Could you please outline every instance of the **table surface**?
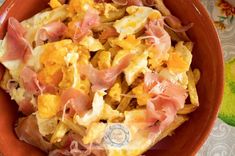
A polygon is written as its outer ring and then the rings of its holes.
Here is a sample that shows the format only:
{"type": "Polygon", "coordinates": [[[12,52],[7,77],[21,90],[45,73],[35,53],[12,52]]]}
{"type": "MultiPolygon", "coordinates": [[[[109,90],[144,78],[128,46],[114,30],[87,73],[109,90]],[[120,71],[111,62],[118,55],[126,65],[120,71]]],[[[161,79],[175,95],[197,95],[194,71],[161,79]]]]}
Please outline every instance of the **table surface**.
{"type": "MultiPolygon", "coordinates": [[[[218,118],[214,127],[209,137],[206,142],[200,150],[197,155],[198,156],[235,156],[235,127],[232,127],[226,124],[221,120],[218,118]]],[[[218,27],[218,31],[222,44],[222,45],[224,52],[224,57],[225,61],[226,61],[234,57],[235,57],[235,17],[234,20],[223,20],[222,25],[221,23],[217,25],[218,27]]],[[[207,9],[209,13],[214,21],[221,21],[221,19],[218,19],[221,13],[220,13],[219,9],[216,5],[217,2],[222,0],[201,0],[204,5],[207,9]]],[[[5,0],[0,0],[0,5],[3,1],[5,0]]]]}
{"type": "MultiPolygon", "coordinates": [[[[222,0],[201,0],[204,5],[207,9],[209,14],[210,14],[213,21],[217,21],[216,24],[219,35],[222,43],[222,47],[224,52],[224,57],[225,61],[227,61],[235,57],[235,15],[234,10],[235,5],[233,8],[233,14],[231,11],[232,8],[228,8],[227,11],[227,15],[221,13],[220,8],[217,6],[218,2],[222,2],[222,0]]],[[[221,120],[218,118],[214,127],[210,135],[210,136],[199,152],[197,156],[235,156],[235,127],[232,127],[226,124],[221,120]]],[[[231,105],[235,103],[235,101],[231,101],[231,105]]],[[[232,0],[234,4],[235,0],[232,0]]]]}

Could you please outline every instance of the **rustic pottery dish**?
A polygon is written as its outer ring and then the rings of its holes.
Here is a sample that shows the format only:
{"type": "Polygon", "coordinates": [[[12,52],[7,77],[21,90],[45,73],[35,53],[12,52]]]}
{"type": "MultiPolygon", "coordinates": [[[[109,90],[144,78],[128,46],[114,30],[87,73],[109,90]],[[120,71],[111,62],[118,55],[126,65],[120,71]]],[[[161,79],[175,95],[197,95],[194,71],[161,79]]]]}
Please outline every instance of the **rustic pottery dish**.
{"type": "MultiPolygon", "coordinates": [[[[216,31],[210,18],[206,11],[198,0],[187,0],[189,1],[181,0],[176,1],[166,0],[164,2],[173,14],[178,17],[185,25],[192,21],[194,24],[193,28],[188,31],[189,38],[195,43],[193,54],[193,60],[192,67],[196,67],[199,68],[202,74],[198,86],[197,85],[200,103],[200,107],[190,115],[190,120],[188,121],[176,130],[174,135],[166,138],[160,142],[144,155],[164,155],[168,156],[173,155],[179,155],[183,156],[194,155],[199,149],[205,141],[211,130],[215,121],[223,93],[223,56],[220,43],[216,31]]],[[[11,101],[9,96],[2,90],[0,92],[0,129],[1,133],[0,138],[0,151],[5,156],[44,155],[41,151],[36,148],[29,145],[18,140],[14,133],[14,124],[17,118],[17,106],[11,101]]],[[[20,21],[29,17],[30,17],[41,10],[47,7],[48,0],[27,0],[23,1],[19,0],[6,0],[0,10],[0,37],[2,38],[6,30],[6,25],[8,17],[14,17],[20,21]]],[[[0,67],[0,76],[4,73],[4,68],[0,67]]]]}

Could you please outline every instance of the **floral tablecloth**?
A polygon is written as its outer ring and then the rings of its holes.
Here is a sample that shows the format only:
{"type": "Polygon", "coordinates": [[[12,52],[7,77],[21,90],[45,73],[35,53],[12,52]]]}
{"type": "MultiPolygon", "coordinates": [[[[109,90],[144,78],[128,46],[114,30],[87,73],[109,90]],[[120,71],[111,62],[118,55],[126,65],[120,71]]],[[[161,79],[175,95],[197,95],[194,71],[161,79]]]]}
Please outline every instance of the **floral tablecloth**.
{"type": "MultiPolygon", "coordinates": [[[[235,57],[235,8],[224,0],[201,0],[204,5],[207,9],[213,20],[218,30],[219,35],[222,43],[222,47],[224,51],[224,57],[225,61],[227,61],[235,57]]],[[[218,118],[214,127],[209,137],[206,142],[200,150],[197,155],[198,156],[235,156],[235,127],[230,126],[220,119],[218,118]]],[[[235,0],[227,0],[230,1],[234,4],[235,0]]],[[[231,104],[235,104],[235,101],[231,101],[231,104]]],[[[5,0],[0,0],[0,5],[3,1],[5,0]]]]}
{"type": "MultiPolygon", "coordinates": [[[[202,0],[202,2],[207,9],[213,20],[216,26],[222,43],[222,47],[224,51],[224,57],[226,63],[228,61],[235,57],[235,6],[230,5],[230,4],[223,0],[202,0]]],[[[214,127],[209,137],[204,145],[199,152],[197,156],[235,156],[235,127],[230,126],[228,125],[220,119],[218,118],[214,127]]],[[[231,105],[235,105],[235,101],[230,101],[231,105]]],[[[234,5],[235,1],[235,0],[230,0],[234,5]]]]}

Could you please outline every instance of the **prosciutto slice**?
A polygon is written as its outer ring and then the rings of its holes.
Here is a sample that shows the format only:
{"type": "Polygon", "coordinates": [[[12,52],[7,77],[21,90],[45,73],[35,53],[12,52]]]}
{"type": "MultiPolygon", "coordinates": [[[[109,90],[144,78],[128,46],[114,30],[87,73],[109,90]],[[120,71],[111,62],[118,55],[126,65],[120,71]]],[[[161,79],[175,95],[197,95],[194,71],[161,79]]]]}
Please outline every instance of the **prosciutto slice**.
{"type": "Polygon", "coordinates": [[[100,35],[99,38],[101,40],[105,40],[111,37],[118,37],[119,33],[117,32],[115,28],[110,26],[111,27],[106,27],[100,35]]]}
{"type": "Polygon", "coordinates": [[[163,19],[161,19],[159,20],[149,21],[147,25],[146,26],[146,30],[145,34],[149,37],[148,42],[149,43],[157,48],[158,51],[162,54],[167,53],[171,46],[171,39],[168,33],[167,32],[164,28],[164,23],[163,19]]]}
{"type": "Polygon", "coordinates": [[[28,115],[29,115],[36,111],[36,109],[31,102],[31,99],[30,98],[26,98],[24,99],[18,103],[19,107],[19,112],[20,110],[23,114],[28,115]]]}
{"type": "Polygon", "coordinates": [[[177,112],[176,105],[176,101],[173,99],[169,97],[163,96],[160,95],[148,102],[147,107],[147,112],[148,120],[152,126],[151,127],[152,130],[162,131],[174,121],[177,112]]]}
{"type": "Polygon", "coordinates": [[[20,140],[21,140],[27,143],[39,148],[44,151],[47,152],[52,148],[52,143],[51,145],[48,141],[44,140],[43,136],[40,134],[39,129],[37,123],[36,117],[34,115],[30,115],[30,116],[23,118],[21,118],[19,119],[17,127],[15,129],[16,134],[20,140]]]}
{"type": "Polygon", "coordinates": [[[176,115],[178,110],[184,107],[184,104],[187,97],[187,91],[182,87],[176,84],[174,84],[167,80],[158,76],[156,73],[151,73],[149,72],[145,74],[144,84],[145,83],[144,87],[146,91],[150,94],[152,98],[149,99],[147,105],[146,109],[147,109],[148,120],[152,126],[153,127],[150,127],[156,131],[161,131],[165,129],[170,123],[174,121],[176,115]]]}
{"type": "Polygon", "coordinates": [[[112,2],[118,5],[123,6],[129,6],[133,5],[138,6],[143,6],[143,4],[142,0],[95,0],[95,2],[99,3],[103,3],[103,2],[107,3],[111,3],[112,2]]]}
{"type": "MultiPolygon", "coordinates": [[[[67,106],[67,108],[73,109],[70,112],[70,113],[74,111],[80,116],[84,115],[92,106],[91,105],[91,101],[89,97],[89,96],[78,90],[71,88],[70,88],[63,91],[61,97],[62,105],[64,108],[66,104],[67,106]]],[[[72,115],[74,115],[73,113],[72,115]]]]}
{"type": "Polygon", "coordinates": [[[11,17],[8,20],[8,26],[7,33],[5,39],[5,54],[1,57],[1,61],[5,61],[20,60],[26,62],[29,57],[32,53],[32,49],[30,44],[28,42],[24,37],[26,31],[23,27],[15,18],[11,17]]]}
{"type": "Polygon", "coordinates": [[[63,149],[57,149],[49,153],[49,156],[59,156],[57,155],[66,156],[88,156],[92,155],[97,156],[105,156],[106,154],[104,148],[98,145],[90,144],[91,145],[85,144],[83,144],[82,139],[82,138],[80,135],[72,133],[69,133],[64,139],[65,144],[63,149]]]}
{"type": "Polygon", "coordinates": [[[33,71],[33,70],[26,66],[22,69],[22,70],[20,74],[20,77],[23,83],[23,85],[27,92],[34,94],[37,94],[43,91],[43,90],[40,85],[37,77],[37,73],[33,71]]]}
{"type": "Polygon", "coordinates": [[[92,87],[93,90],[109,89],[114,83],[118,75],[122,73],[122,72],[129,64],[131,60],[133,54],[127,54],[118,64],[108,69],[103,70],[99,70],[95,68],[91,65],[80,65],[80,67],[79,69],[81,74],[86,76],[89,79],[93,86],[92,87]]]}
{"type": "Polygon", "coordinates": [[[52,42],[57,41],[63,36],[67,28],[65,24],[61,22],[53,22],[51,23],[50,23],[44,26],[38,30],[36,37],[36,44],[37,46],[41,45],[46,41],[52,42]]]}
{"type": "Polygon", "coordinates": [[[79,42],[83,37],[89,33],[92,28],[99,25],[100,24],[100,20],[99,13],[98,11],[92,8],[89,8],[84,17],[82,21],[79,21],[76,25],[76,30],[74,34],[73,39],[75,42],[79,42]]]}

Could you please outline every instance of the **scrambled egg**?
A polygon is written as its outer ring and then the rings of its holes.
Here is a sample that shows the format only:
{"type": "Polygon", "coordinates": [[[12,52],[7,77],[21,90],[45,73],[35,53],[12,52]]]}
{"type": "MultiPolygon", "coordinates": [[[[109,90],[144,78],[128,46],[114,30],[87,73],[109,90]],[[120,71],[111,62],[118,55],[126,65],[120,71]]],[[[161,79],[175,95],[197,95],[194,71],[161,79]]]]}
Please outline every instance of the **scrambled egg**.
{"type": "Polygon", "coordinates": [[[173,83],[175,84],[179,84],[185,88],[186,90],[188,83],[188,77],[186,73],[187,72],[179,73],[174,73],[165,68],[163,69],[159,72],[159,75],[167,79],[173,83]]]}
{"type": "Polygon", "coordinates": [[[137,156],[141,154],[152,145],[153,141],[153,139],[149,137],[148,138],[148,133],[145,132],[143,128],[147,126],[146,120],[147,122],[146,115],[146,111],[143,109],[138,109],[131,111],[126,111],[125,114],[124,126],[125,124],[128,128],[130,132],[130,142],[126,145],[119,148],[113,148],[109,146],[106,146],[107,150],[107,154],[110,156],[137,156]]]}
{"type": "Polygon", "coordinates": [[[58,8],[58,7],[62,6],[62,5],[59,0],[50,0],[49,5],[50,5],[52,9],[58,8]]]}
{"type": "Polygon", "coordinates": [[[49,119],[53,117],[57,114],[60,109],[60,97],[56,95],[48,94],[43,94],[38,96],[38,113],[41,118],[45,119],[49,119]]]}
{"type": "Polygon", "coordinates": [[[92,104],[92,109],[86,113],[83,117],[78,116],[80,115],[75,115],[74,118],[75,122],[82,126],[88,127],[91,123],[98,121],[99,121],[102,115],[102,114],[104,107],[105,102],[104,101],[103,97],[106,93],[102,91],[97,91],[94,96],[92,104]]]}
{"type": "Polygon", "coordinates": [[[167,63],[169,70],[176,73],[180,73],[188,71],[190,67],[190,65],[192,61],[192,55],[190,50],[185,46],[183,42],[178,42],[175,47],[174,51],[169,54],[169,59],[167,63]]]}
{"type": "Polygon", "coordinates": [[[112,65],[113,66],[117,65],[121,59],[129,53],[131,52],[128,50],[121,50],[119,51],[118,51],[113,60],[112,65]]]}
{"type": "MultiPolygon", "coordinates": [[[[77,65],[79,64],[77,64],[79,56],[79,54],[75,52],[71,52],[69,53],[68,53],[64,59],[65,59],[66,64],[68,68],[72,68],[73,78],[73,82],[71,86],[73,88],[77,88],[75,87],[79,84],[80,78],[80,76],[78,72],[77,65]]],[[[65,74],[64,75],[65,77],[65,74]]]]}
{"type": "Polygon", "coordinates": [[[37,72],[38,71],[42,68],[42,64],[40,62],[40,57],[44,50],[44,47],[43,46],[40,46],[36,47],[34,50],[33,48],[32,54],[29,59],[28,61],[27,59],[27,65],[33,69],[37,72]]]}
{"type": "Polygon", "coordinates": [[[135,96],[136,94],[137,100],[138,105],[142,106],[147,104],[147,102],[150,98],[149,94],[146,93],[146,91],[144,91],[144,83],[139,84],[137,87],[136,87],[132,89],[132,92],[135,96]]]}
{"type": "MultiPolygon", "coordinates": [[[[19,60],[10,60],[12,61],[7,61],[1,62],[4,66],[5,67],[9,70],[9,72],[13,79],[18,80],[19,80],[19,78],[21,67],[21,61],[19,60]]],[[[2,39],[4,40],[0,40],[0,57],[2,57],[6,52],[5,47],[6,49],[6,38],[2,39]]]]}
{"type": "Polygon", "coordinates": [[[14,89],[10,91],[11,99],[17,101],[15,102],[20,102],[24,100],[25,98],[26,90],[24,88],[20,87],[18,88],[14,88],[14,89]]]}
{"type": "Polygon", "coordinates": [[[127,8],[118,8],[112,4],[108,3],[101,3],[94,7],[101,12],[100,18],[101,22],[111,22],[121,18],[125,15],[126,9],[127,8]]]}
{"type": "Polygon", "coordinates": [[[84,136],[82,140],[84,144],[100,143],[102,141],[105,131],[105,130],[107,126],[108,125],[104,123],[100,123],[94,122],[96,123],[92,123],[88,128],[86,131],[86,135],[84,136]]]}
{"type": "Polygon", "coordinates": [[[124,117],[123,114],[118,111],[113,109],[110,105],[106,104],[104,104],[104,107],[103,112],[101,118],[103,120],[108,120],[106,121],[111,122],[115,119],[122,119],[124,117]]]}
{"type": "Polygon", "coordinates": [[[60,142],[65,135],[69,130],[69,129],[63,122],[59,122],[59,123],[56,127],[52,136],[50,140],[51,143],[55,143],[60,142]]]}
{"type": "Polygon", "coordinates": [[[138,39],[136,39],[135,35],[130,35],[125,38],[124,39],[116,38],[112,40],[111,41],[112,45],[116,45],[126,50],[132,50],[136,48],[140,43],[140,40],[138,39]]]}
{"type": "Polygon", "coordinates": [[[82,12],[82,13],[87,11],[89,8],[89,7],[93,7],[94,5],[94,1],[92,0],[70,0],[69,5],[69,11],[74,13],[78,13],[78,14],[82,12]]]}
{"type": "Polygon", "coordinates": [[[137,54],[139,55],[134,56],[133,60],[131,62],[128,67],[124,70],[125,76],[126,81],[129,86],[130,86],[141,73],[144,73],[149,70],[148,69],[147,64],[148,66],[148,59],[147,61],[148,55],[148,51],[145,51],[141,54],[137,54]]]}
{"type": "Polygon", "coordinates": [[[169,58],[169,53],[173,52],[174,48],[172,46],[169,51],[165,53],[164,54],[159,51],[158,50],[158,49],[154,47],[150,47],[148,48],[149,56],[149,62],[150,68],[156,70],[160,68],[164,61],[167,61],[169,58]]]}
{"type": "Polygon", "coordinates": [[[69,13],[66,5],[63,5],[63,6],[56,8],[52,10],[42,12],[35,15],[33,17],[23,21],[24,22],[21,22],[22,25],[27,31],[25,35],[26,40],[29,41],[30,44],[33,45],[33,43],[36,38],[36,34],[39,29],[43,26],[54,21],[62,21],[66,19],[68,17],[69,13]]]}
{"type": "Polygon", "coordinates": [[[61,65],[66,65],[66,61],[65,63],[64,59],[69,51],[77,51],[77,47],[72,43],[72,40],[61,40],[61,41],[50,43],[49,43],[44,46],[44,50],[42,54],[41,53],[40,62],[45,66],[49,66],[54,64],[61,65]]]}
{"type": "MultiPolygon", "coordinates": [[[[120,38],[123,38],[129,35],[131,35],[135,34],[140,31],[140,30],[144,28],[144,26],[146,23],[149,16],[153,13],[153,9],[149,7],[131,6],[126,9],[126,10],[129,15],[130,16],[126,16],[119,20],[118,20],[114,23],[114,27],[115,27],[118,33],[120,33],[120,38]]],[[[160,18],[160,14],[159,12],[159,16],[160,18]]]]}
{"type": "Polygon", "coordinates": [[[115,83],[110,89],[108,93],[108,96],[110,96],[113,102],[114,101],[120,102],[121,100],[121,96],[122,90],[121,81],[119,77],[116,83],[115,81],[115,83]]]}
{"type": "Polygon", "coordinates": [[[104,49],[103,45],[101,44],[99,40],[94,38],[91,36],[86,36],[78,43],[81,45],[82,45],[90,51],[96,51],[104,49]]]}
{"type": "Polygon", "coordinates": [[[36,117],[38,126],[39,128],[39,132],[44,136],[49,135],[54,133],[57,126],[58,121],[57,117],[55,117],[48,119],[41,118],[39,114],[38,116],[38,113],[36,113],[36,117]]]}
{"type": "Polygon", "coordinates": [[[98,63],[98,67],[101,71],[103,69],[107,69],[111,67],[111,53],[108,51],[101,51],[99,54],[98,60],[97,65],[98,63]]]}

